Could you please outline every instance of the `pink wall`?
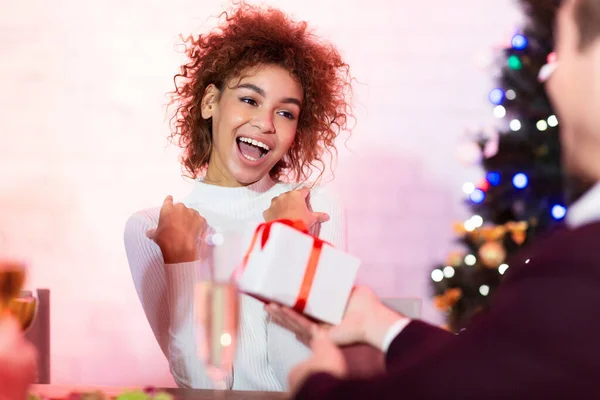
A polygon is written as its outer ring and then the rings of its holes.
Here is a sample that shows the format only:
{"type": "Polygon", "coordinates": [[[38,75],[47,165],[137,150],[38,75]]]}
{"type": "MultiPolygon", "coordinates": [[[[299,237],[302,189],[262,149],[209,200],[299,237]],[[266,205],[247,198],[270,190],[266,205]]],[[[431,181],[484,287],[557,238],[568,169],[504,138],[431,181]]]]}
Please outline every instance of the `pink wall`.
{"type": "MultiPolygon", "coordinates": [[[[0,251],[28,258],[31,268],[29,287],[49,287],[52,291],[52,371],[54,383],[85,384],[172,384],[168,370],[143,315],[131,281],[122,244],[122,229],[127,216],[137,209],[158,205],[165,195],[185,196],[190,186],[180,178],[176,149],[164,147],[168,128],[165,120],[164,95],[181,60],[174,50],[178,34],[194,32],[227,3],[214,0],[194,1],[109,0],[98,2],[67,0],[3,1],[0,16],[0,232],[0,251]]],[[[461,183],[478,174],[457,164],[454,150],[464,128],[490,119],[490,108],[486,102],[490,73],[478,70],[473,58],[508,38],[518,15],[509,0],[490,2],[464,0],[460,3],[435,0],[421,2],[384,0],[359,1],[307,0],[294,2],[281,0],[273,3],[316,25],[320,32],[338,43],[360,84],[356,84],[358,124],[346,150],[342,150],[335,182],[348,204],[351,250],[365,260],[361,278],[384,296],[417,296],[425,298],[424,317],[432,322],[440,319],[428,302],[427,277],[432,263],[443,259],[451,245],[451,221],[466,215],[459,205],[461,183]]]]}

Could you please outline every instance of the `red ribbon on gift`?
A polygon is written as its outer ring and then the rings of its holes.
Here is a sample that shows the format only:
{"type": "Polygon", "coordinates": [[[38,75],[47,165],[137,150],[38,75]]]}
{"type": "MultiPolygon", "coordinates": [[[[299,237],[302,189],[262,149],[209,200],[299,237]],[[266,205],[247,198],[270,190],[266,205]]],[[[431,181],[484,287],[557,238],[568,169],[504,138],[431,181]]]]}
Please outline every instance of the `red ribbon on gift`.
{"type": "MultiPolygon", "coordinates": [[[[326,242],[313,236],[313,244],[303,279],[293,309],[301,314],[304,310],[312,287],[323,245],[326,242]]],[[[245,268],[251,253],[255,246],[260,237],[260,248],[263,249],[269,238],[271,227],[274,223],[280,223],[291,227],[306,234],[309,234],[306,225],[301,221],[296,221],[281,219],[262,223],[256,228],[250,245],[244,257],[239,269],[238,273],[241,274],[245,268]]]]}

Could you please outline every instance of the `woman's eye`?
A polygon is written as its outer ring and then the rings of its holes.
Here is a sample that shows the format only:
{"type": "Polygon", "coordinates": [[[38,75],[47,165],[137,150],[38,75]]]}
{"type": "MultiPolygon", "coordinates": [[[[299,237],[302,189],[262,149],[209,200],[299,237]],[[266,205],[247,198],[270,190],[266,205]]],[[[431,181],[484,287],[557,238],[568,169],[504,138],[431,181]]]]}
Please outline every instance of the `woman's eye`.
{"type": "Polygon", "coordinates": [[[279,114],[291,120],[295,119],[294,115],[292,113],[285,111],[280,111],[279,114]]]}
{"type": "Polygon", "coordinates": [[[254,99],[245,97],[240,99],[242,100],[241,101],[253,106],[256,106],[258,104],[254,99]]]}

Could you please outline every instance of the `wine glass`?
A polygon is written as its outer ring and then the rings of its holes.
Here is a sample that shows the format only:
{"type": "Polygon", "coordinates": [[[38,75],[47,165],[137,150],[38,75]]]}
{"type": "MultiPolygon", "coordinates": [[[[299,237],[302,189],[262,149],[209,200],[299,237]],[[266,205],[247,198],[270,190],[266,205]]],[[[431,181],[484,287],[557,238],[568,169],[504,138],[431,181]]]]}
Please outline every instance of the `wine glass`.
{"type": "Polygon", "coordinates": [[[227,377],[232,371],[238,333],[239,317],[239,295],[237,286],[231,278],[234,269],[242,259],[241,254],[241,235],[234,232],[212,232],[207,233],[202,243],[201,253],[203,261],[195,291],[195,305],[197,333],[197,339],[199,354],[206,367],[207,373],[213,382],[215,388],[219,390],[227,389],[227,377]]]}
{"type": "Polygon", "coordinates": [[[22,331],[25,332],[29,329],[33,322],[37,313],[38,301],[37,293],[30,291],[22,290],[19,295],[11,300],[8,307],[10,314],[20,323],[22,331]]]}

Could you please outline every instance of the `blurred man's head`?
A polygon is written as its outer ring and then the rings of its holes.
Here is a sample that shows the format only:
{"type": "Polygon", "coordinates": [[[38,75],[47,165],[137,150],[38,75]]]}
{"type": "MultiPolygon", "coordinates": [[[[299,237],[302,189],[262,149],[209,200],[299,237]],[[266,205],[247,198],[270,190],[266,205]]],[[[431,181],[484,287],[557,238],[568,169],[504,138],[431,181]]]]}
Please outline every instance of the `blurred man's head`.
{"type": "Polygon", "coordinates": [[[583,178],[596,181],[600,180],[600,0],[563,0],[557,15],[555,35],[558,66],[548,81],[547,90],[560,123],[564,165],[568,173],[583,178]]]}

